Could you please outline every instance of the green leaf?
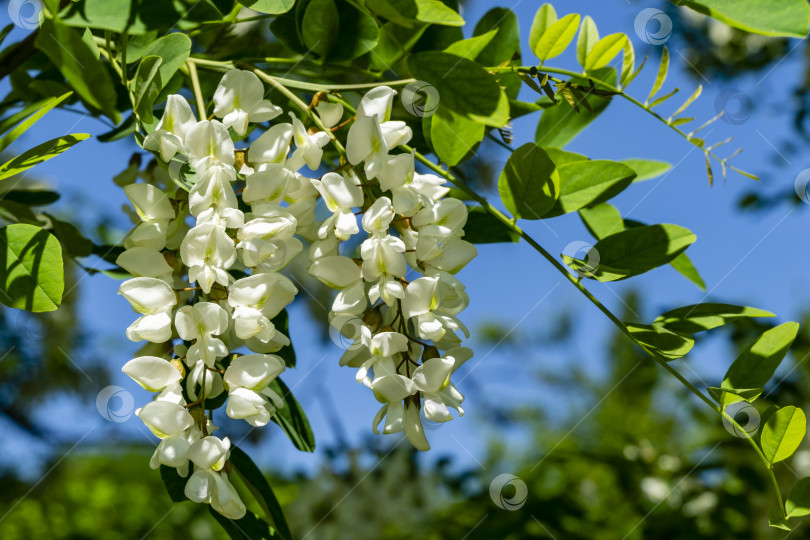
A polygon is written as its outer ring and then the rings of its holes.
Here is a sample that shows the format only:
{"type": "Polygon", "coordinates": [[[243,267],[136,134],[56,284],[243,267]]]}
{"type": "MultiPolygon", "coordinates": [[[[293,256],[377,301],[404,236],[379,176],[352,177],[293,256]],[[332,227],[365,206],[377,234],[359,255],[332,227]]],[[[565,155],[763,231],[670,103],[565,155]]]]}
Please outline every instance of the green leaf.
{"type": "Polygon", "coordinates": [[[83,257],[90,256],[93,252],[93,243],[88,239],[72,224],[58,219],[48,213],[42,213],[51,221],[50,230],[57,238],[62,245],[64,251],[70,255],[78,257],[83,257]]]}
{"type": "Polygon", "coordinates": [[[468,207],[468,217],[464,227],[464,239],[474,244],[500,243],[503,242],[519,242],[519,236],[505,225],[499,220],[487,212],[480,206],[468,207]]]}
{"type": "Polygon", "coordinates": [[[252,512],[248,511],[244,517],[238,520],[233,520],[224,516],[209,506],[209,512],[213,517],[223,528],[228,535],[233,540],[273,540],[277,537],[269,524],[252,512]]]}
{"type": "Polygon", "coordinates": [[[636,172],[636,177],[633,182],[639,182],[655,178],[664,175],[672,169],[672,165],[666,162],[660,161],[641,159],[628,159],[620,161],[630,167],[636,172]]]}
{"type": "Polygon", "coordinates": [[[189,500],[185,495],[185,486],[188,479],[189,478],[180,476],[176,468],[163,465],[159,467],[160,475],[169,496],[172,502],[178,503],[189,500]]]}
{"type": "Polygon", "coordinates": [[[17,203],[29,206],[46,206],[58,201],[60,197],[59,193],[53,191],[41,190],[14,189],[0,194],[0,199],[17,203]]]}
{"type": "Polygon", "coordinates": [[[102,112],[116,123],[120,120],[116,109],[117,95],[109,72],[84,41],[77,30],[50,19],[45,19],[41,25],[35,43],[37,48],[43,52],[59,70],[79,96],[92,107],[102,112]]]}
{"type": "Polygon", "coordinates": [[[673,268],[689,280],[698,286],[700,289],[705,290],[706,286],[696,267],[694,265],[686,253],[682,253],[670,263],[673,268]]]}
{"type": "Polygon", "coordinates": [[[627,324],[625,325],[632,336],[643,348],[652,354],[662,357],[668,361],[680,358],[685,355],[692,349],[694,342],[692,338],[670,331],[662,326],[656,324],[650,325],[627,324]]]}
{"type": "Polygon", "coordinates": [[[61,303],[64,286],[64,271],[61,245],[55,237],[40,227],[27,224],[14,224],[0,228],[0,254],[4,254],[0,262],[0,302],[8,306],[34,312],[55,311],[61,303]]]}
{"type": "Polygon", "coordinates": [[[593,71],[605,67],[622,51],[627,40],[627,35],[620,33],[615,33],[604,37],[596,43],[587,55],[584,67],[586,71],[593,71]]]}
{"type": "Polygon", "coordinates": [[[329,61],[337,62],[355,59],[367,53],[376,47],[380,39],[380,28],[372,17],[356,9],[347,2],[337,2],[337,8],[339,17],[338,28],[338,36],[328,56],[329,61]]]}
{"type": "Polygon", "coordinates": [[[602,203],[617,195],[632,183],[635,173],[630,167],[618,162],[599,160],[588,160],[569,163],[558,167],[560,182],[560,192],[559,197],[553,209],[543,217],[553,217],[576,211],[587,206],[602,203]]]}
{"type": "Polygon", "coordinates": [[[570,163],[578,161],[584,161],[589,159],[584,155],[567,151],[554,147],[544,147],[544,149],[558,167],[570,163]]]}
{"type": "MultiPolygon", "coordinates": [[[[558,105],[547,108],[543,113],[538,124],[535,137],[536,143],[541,146],[565,147],[569,143],[586,127],[601,114],[611,101],[611,97],[603,97],[591,95],[586,98],[590,106],[590,110],[581,108],[578,113],[563,99],[558,105]]],[[[611,84],[615,83],[617,73],[611,68],[607,68],[593,75],[611,84]]],[[[573,79],[572,82],[587,84],[587,79],[573,79]]]]}
{"type": "Polygon", "coordinates": [[[48,141],[26,151],[0,166],[0,181],[9,178],[38,164],[53,158],[80,142],[90,137],[90,134],[72,134],[48,141]]]}
{"type": "Polygon", "coordinates": [[[553,208],[560,193],[560,176],[554,163],[545,151],[534,144],[528,143],[515,150],[508,160],[506,165],[500,175],[498,185],[499,194],[505,206],[514,217],[534,220],[541,218],[553,208]]]}
{"type": "Polygon", "coordinates": [[[425,23],[449,26],[464,26],[464,20],[458,13],[439,0],[377,0],[368,3],[368,7],[381,16],[400,25],[410,27],[416,24],[425,23]]]}
{"type": "Polygon", "coordinates": [[[482,17],[476,25],[473,31],[473,36],[479,36],[495,30],[496,35],[478,56],[477,61],[486,66],[496,66],[512,59],[515,55],[520,53],[520,40],[518,20],[514,12],[505,8],[493,8],[482,17]]]}
{"type": "Polygon", "coordinates": [[[480,66],[473,61],[443,52],[423,52],[412,55],[408,60],[408,64],[415,78],[430,83],[438,91],[441,103],[456,113],[489,126],[500,127],[509,121],[509,106],[506,94],[493,77],[480,66]]]}
{"type": "Polygon", "coordinates": [[[530,29],[529,42],[530,47],[534,49],[536,45],[547,31],[558,19],[555,9],[552,4],[547,3],[542,5],[535,14],[532,25],[530,29]]]}
{"type": "Polygon", "coordinates": [[[810,515],[810,477],[803,477],[793,487],[786,501],[786,507],[787,517],[800,517],[810,515]]]}
{"type": "MultiPolygon", "coordinates": [[[[275,317],[271,321],[276,331],[278,331],[289,337],[289,316],[287,311],[285,308],[275,317]]],[[[284,346],[274,354],[282,358],[288,368],[293,368],[296,364],[296,354],[292,342],[289,344],[284,346]]]]}
{"type": "Polygon", "coordinates": [[[268,14],[281,14],[287,12],[293,7],[295,0],[236,0],[241,4],[257,12],[268,14]]]}
{"type": "Polygon", "coordinates": [[[285,404],[283,408],[277,410],[271,419],[283,429],[293,443],[296,448],[302,451],[312,452],[315,448],[315,443],[314,436],[307,418],[303,410],[298,402],[287,387],[280,379],[276,378],[268,387],[275,392],[281,397],[285,404]]]}
{"type": "Polygon", "coordinates": [[[164,36],[153,42],[144,52],[144,56],[158,56],[162,58],[162,62],[159,67],[160,80],[162,84],[161,89],[167,85],[172,77],[185,62],[189,56],[191,48],[191,39],[186,35],[179,32],[175,32],[164,36]]]}
{"type": "Polygon", "coordinates": [[[775,463],[788,458],[796,451],[805,435],[807,423],[805,415],[801,409],[793,406],[787,406],[776,411],[768,420],[763,427],[760,440],[763,453],[770,463],[775,463]]]}
{"type": "Polygon", "coordinates": [[[498,30],[492,30],[488,32],[468,39],[457,41],[444,49],[444,52],[473,60],[490,44],[497,34],[498,30]]]}
{"type": "Polygon", "coordinates": [[[485,126],[481,123],[458,114],[440,104],[437,109],[435,114],[430,117],[429,127],[430,131],[430,140],[434,150],[439,159],[451,166],[457,165],[476,148],[483,138],[485,133],[485,126]]]}
{"type": "Polygon", "coordinates": [[[729,368],[724,377],[721,388],[737,389],[756,388],[764,387],[771,378],[786,355],[798,332],[799,324],[794,322],[788,322],[766,331],[742,351],[729,368]]]}
{"type": "Polygon", "coordinates": [[[713,329],[730,323],[740,319],[762,317],[774,317],[773,313],[755,308],[721,303],[703,303],[681,307],[665,312],[654,321],[655,324],[660,324],[672,331],[683,333],[692,334],[713,329]]]}
{"type": "Polygon", "coordinates": [[[621,85],[624,86],[628,85],[634,78],[637,73],[635,70],[635,52],[631,40],[626,38],[623,49],[623,62],[620,79],[621,85]]]}
{"type": "Polygon", "coordinates": [[[263,473],[246,453],[235,445],[230,448],[230,460],[231,464],[258,502],[268,518],[271,519],[277,531],[282,538],[291,539],[291,534],[285,516],[276,496],[263,473]]]}
{"type": "Polygon", "coordinates": [[[663,85],[667,77],[669,66],[669,53],[668,49],[665,45],[662,51],[662,55],[655,81],[648,97],[646,101],[648,102],[654,98],[663,85]]]}
{"type": "Polygon", "coordinates": [[[69,3],[67,8],[61,12],[59,17],[61,22],[67,25],[83,28],[85,27],[110,30],[117,33],[121,33],[128,29],[133,0],[82,0],[77,2],[69,3]]]}
{"type": "Polygon", "coordinates": [[[306,7],[302,22],[302,35],[303,43],[313,52],[322,58],[326,57],[336,42],[338,35],[339,15],[334,0],[310,0],[306,7]]]}
{"type": "Polygon", "coordinates": [[[163,61],[161,57],[149,55],[151,56],[145,56],[139,64],[133,84],[134,88],[135,104],[135,110],[140,118],[143,122],[150,123],[154,121],[153,108],[154,103],[163,85],[159,69],[163,61]]]}
{"type": "Polygon", "coordinates": [[[679,226],[668,224],[634,227],[599,240],[593,247],[599,255],[599,263],[597,268],[587,276],[602,281],[612,281],[624,279],[641,274],[670,262],[696,240],[695,235],[689,230],[679,226]]]}
{"type": "Polygon", "coordinates": [[[599,35],[598,30],[594,21],[590,16],[585,16],[583,20],[577,44],[577,58],[581,66],[585,67],[587,56],[599,40],[599,35]]]}
{"type": "Polygon", "coordinates": [[[736,28],[746,31],[765,35],[804,38],[807,34],[810,27],[810,8],[806,0],[672,0],[675,5],[687,6],[700,13],[705,14],[736,28]]]}
{"type": "Polygon", "coordinates": [[[564,52],[575,36],[580,22],[580,14],[570,14],[555,22],[543,32],[537,41],[530,43],[533,50],[541,62],[558,56],[564,52]]]}
{"type": "Polygon", "coordinates": [[[768,516],[769,526],[775,528],[786,531],[790,531],[793,529],[787,519],[783,518],[781,510],[775,507],[769,507],[768,512],[768,516]]]}
{"type": "Polygon", "coordinates": [[[610,235],[624,230],[624,223],[622,217],[617,209],[610,204],[605,202],[591,207],[579,209],[579,214],[581,219],[588,230],[597,240],[604,238],[610,235]]]}
{"type": "Polygon", "coordinates": [[[73,93],[69,92],[57,97],[36,103],[20,112],[4,120],[0,128],[0,132],[4,132],[14,126],[14,128],[0,139],[0,153],[4,150],[13,142],[48,112],[61,103],[73,93]],[[32,111],[31,107],[36,107],[32,111]]]}
{"type": "Polygon", "coordinates": [[[725,403],[726,405],[741,401],[745,401],[752,403],[762,394],[763,390],[762,388],[749,389],[728,389],[713,387],[708,387],[709,394],[719,403],[725,403]],[[730,399],[723,394],[728,394],[732,398],[730,399]]]}

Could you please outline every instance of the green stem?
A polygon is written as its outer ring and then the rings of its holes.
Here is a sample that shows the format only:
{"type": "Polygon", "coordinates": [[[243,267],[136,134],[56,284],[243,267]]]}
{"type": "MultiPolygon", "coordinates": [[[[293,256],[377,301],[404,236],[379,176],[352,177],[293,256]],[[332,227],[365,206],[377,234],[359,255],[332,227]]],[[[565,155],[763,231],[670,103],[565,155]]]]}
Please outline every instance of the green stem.
{"type": "Polygon", "coordinates": [[[198,115],[201,121],[206,120],[206,109],[200,86],[199,80],[195,63],[187,61],[186,63],[191,81],[193,92],[195,96],[196,104],[198,111],[198,115]]]}

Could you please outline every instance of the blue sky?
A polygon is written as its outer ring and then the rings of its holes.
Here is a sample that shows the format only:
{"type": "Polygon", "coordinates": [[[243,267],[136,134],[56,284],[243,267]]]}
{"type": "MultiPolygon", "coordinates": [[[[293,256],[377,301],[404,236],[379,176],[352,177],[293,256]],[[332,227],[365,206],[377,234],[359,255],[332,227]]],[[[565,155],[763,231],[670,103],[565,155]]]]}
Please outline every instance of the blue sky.
{"type": "MultiPolygon", "coordinates": [[[[780,322],[795,318],[807,303],[807,257],[803,248],[806,231],[810,230],[810,212],[785,205],[764,213],[742,214],[734,209],[740,196],[753,188],[769,193],[790,188],[797,174],[810,165],[805,161],[779,157],[774,149],[792,138],[790,107],[785,106],[791,86],[801,82],[801,48],[796,48],[766,76],[762,73],[728,81],[704,81],[704,95],[690,108],[696,126],[715,115],[716,97],[731,86],[742,91],[758,104],[749,120],[739,126],[716,121],[707,137],[712,143],[733,136],[736,144],[725,147],[729,153],[739,145],[746,149],[735,161],[738,167],[762,175],[760,184],[731,172],[725,187],[717,170],[715,186],[709,187],[702,154],[645,112],[619,99],[567,148],[593,158],[620,159],[635,157],[663,160],[677,165],[667,177],[634,185],[613,201],[625,217],[651,223],[676,223],[694,231],[699,239],[688,252],[708,286],[705,294],[668,266],[627,282],[607,284],[589,283],[590,290],[614,311],[621,312],[621,295],[632,287],[640,289],[648,320],[667,309],[710,299],[755,306],[777,312],[780,322]]],[[[477,353],[461,374],[474,379],[488,402],[552,404],[562,397],[548,392],[532,375],[538,368],[566,370],[576,360],[597,374],[604,368],[603,343],[612,330],[607,320],[537,254],[524,244],[479,246],[479,257],[458,275],[467,285],[472,303],[462,318],[473,331],[485,322],[498,321],[518,334],[545,328],[562,309],[574,311],[577,325],[572,351],[540,346],[529,358],[516,358],[510,351],[472,342],[477,353]]],[[[365,388],[354,382],[354,371],[337,366],[342,350],[310,338],[317,333],[301,304],[291,308],[291,336],[298,352],[299,367],[283,377],[306,409],[322,449],[334,432],[316,394],[327,391],[351,441],[358,444],[367,434],[379,404],[365,388]]],[[[64,211],[87,215],[98,211],[112,216],[127,199],[111,178],[125,168],[135,142],[100,143],[94,138],[36,169],[37,175],[67,194],[59,204],[64,211]]],[[[93,335],[88,349],[107,360],[115,373],[139,346],[126,340],[124,332],[135,316],[125,301],[115,295],[119,282],[102,275],[84,277],[81,282],[80,323],[93,335]]],[[[659,1],[628,3],[591,0],[556,3],[560,15],[570,12],[571,5],[594,18],[601,33],[629,32],[639,55],[651,54],[650,64],[628,90],[642,100],[649,91],[660,49],[643,43],[632,30],[635,17],[645,7],[661,7],[659,1]]],[[[428,433],[435,455],[451,453],[461,464],[472,464],[482,459],[487,440],[477,416],[483,404],[471,394],[464,407],[468,414],[428,433]]],[[[135,416],[120,425],[104,421],[95,410],[94,398],[80,404],[57,398],[54,404],[76,412],[76,421],[56,426],[70,445],[93,428],[83,445],[145,431],[135,416]]],[[[52,112],[11,147],[17,152],[62,133],[86,132],[96,136],[109,128],[93,118],[65,112],[52,112]]],[[[559,254],[570,242],[591,240],[578,218],[574,215],[522,224],[550,253],[559,254]]],[[[271,441],[250,452],[260,463],[283,470],[295,468],[313,469],[323,457],[298,453],[275,426],[271,441]]],[[[693,380],[716,384],[732,359],[718,343],[698,347],[679,368],[693,380]]],[[[685,44],[670,40],[674,66],[664,91],[679,86],[683,93],[661,108],[669,115],[699,82],[686,73],[681,55],[685,44]]],[[[523,0],[514,7],[520,21],[525,64],[534,61],[525,43],[538,2],[523,0]]],[[[515,147],[533,140],[537,114],[515,121],[515,147]]],[[[470,24],[466,34],[491,4],[475,0],[462,14],[470,24]]],[[[4,437],[3,449],[14,457],[29,456],[27,442],[4,437]]],[[[134,394],[136,403],[145,403],[149,395],[121,374],[114,381],[134,394]]],[[[548,64],[575,70],[579,67],[569,51],[548,64]]],[[[495,151],[487,159],[503,163],[508,155],[495,151]]],[[[21,38],[25,32],[16,29],[11,38],[21,38]]],[[[559,409],[582,404],[564,403],[559,409]]],[[[534,99],[528,89],[524,99],[534,99]]]]}

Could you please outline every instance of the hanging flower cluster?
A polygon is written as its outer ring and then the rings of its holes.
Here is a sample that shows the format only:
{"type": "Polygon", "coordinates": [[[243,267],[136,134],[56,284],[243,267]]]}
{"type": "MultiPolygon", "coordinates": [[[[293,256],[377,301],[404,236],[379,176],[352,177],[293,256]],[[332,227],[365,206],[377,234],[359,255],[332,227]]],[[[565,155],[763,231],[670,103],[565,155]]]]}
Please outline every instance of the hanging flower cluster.
{"type": "MultiPolygon", "coordinates": [[[[459,344],[467,331],[457,317],[469,302],[462,283],[453,276],[476,255],[476,249],[462,238],[468,210],[462,202],[448,197],[441,177],[416,173],[413,154],[391,154],[392,149],[409,141],[412,131],[402,122],[389,120],[395,92],[386,86],[372,89],[361,101],[349,131],[339,170],[311,179],[321,167],[331,133],[307,128],[293,112],[287,122],[274,123],[245,149],[236,150],[233,140],[243,140],[252,123],[265,123],[282,116],[282,110],[265,99],[264,85],[254,73],[235,69],[225,74],[215,93],[212,119],[196,121],[185,97],[170,95],[158,127],[143,139],[143,148],[155,152],[164,164],[188,166],[194,175],[189,190],[152,183],[131,183],[123,187],[137,215],[137,224],[127,237],[117,263],[133,276],[118,289],[139,315],[126,332],[129,340],[150,342],[122,370],[157,397],[135,413],[160,440],[150,466],[169,466],[187,479],[185,493],[192,501],[205,502],[230,519],[240,519],[247,510],[229,480],[230,440],[217,437],[209,411],[226,403],[227,416],[264,427],[284,402],[269,386],[286,365],[276,353],[291,342],[272,322],[293,301],[298,291],[291,280],[280,273],[308,244],[309,273],[338,291],[330,315],[331,324],[353,341],[340,363],[357,368],[357,380],[370,388],[383,405],[373,424],[375,434],[384,419],[383,433],[403,432],[416,449],[428,450],[419,410],[429,421],[450,421],[449,407],[461,413],[462,396],[449,377],[473,352],[459,344]],[[341,243],[360,233],[360,226],[367,236],[356,253],[341,253],[341,243]],[[321,198],[328,216],[317,220],[321,198]]],[[[338,124],[344,115],[343,105],[321,101],[314,110],[326,130],[338,124]]]]}

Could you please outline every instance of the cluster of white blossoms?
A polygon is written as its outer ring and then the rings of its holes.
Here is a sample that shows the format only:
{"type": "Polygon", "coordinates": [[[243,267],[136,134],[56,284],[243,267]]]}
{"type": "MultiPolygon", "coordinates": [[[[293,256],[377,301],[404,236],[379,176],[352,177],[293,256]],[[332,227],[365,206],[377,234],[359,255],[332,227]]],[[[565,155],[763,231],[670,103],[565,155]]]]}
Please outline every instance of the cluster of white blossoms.
{"type": "MultiPolygon", "coordinates": [[[[395,92],[386,86],[373,89],[362,99],[348,134],[343,167],[311,179],[322,167],[324,146],[333,138],[330,132],[310,130],[292,113],[270,126],[245,149],[235,149],[234,140],[246,140],[250,125],[282,118],[282,110],[264,98],[264,86],[254,73],[235,69],[225,74],[215,93],[212,119],[196,121],[186,98],[171,94],[157,128],[143,139],[143,147],[157,154],[163,163],[191,168],[194,176],[189,190],[140,181],[123,187],[137,215],[137,224],[125,239],[118,264],[133,276],[118,289],[139,315],[126,332],[129,340],[148,342],[122,370],[143,387],[159,395],[135,413],[160,440],[150,465],[174,467],[186,481],[185,494],[191,500],[208,503],[227,518],[240,519],[247,511],[228,478],[230,441],[216,436],[211,410],[225,404],[227,416],[264,427],[284,402],[270,387],[286,365],[277,353],[291,342],[272,322],[293,301],[298,291],[291,280],[280,273],[309,243],[309,273],[338,291],[329,317],[332,325],[354,340],[340,363],[358,368],[357,377],[384,404],[373,424],[375,433],[384,418],[383,433],[403,432],[416,448],[427,450],[420,412],[430,421],[450,421],[449,408],[460,409],[463,398],[449,377],[473,352],[459,345],[467,330],[456,317],[469,303],[463,284],[453,276],[476,255],[476,249],[462,238],[468,210],[462,202],[448,197],[441,177],[416,173],[413,153],[391,154],[392,149],[409,141],[412,133],[405,123],[389,120],[395,92]],[[340,253],[341,243],[360,233],[360,225],[367,235],[356,256],[340,253]],[[321,198],[329,215],[317,220],[321,198]],[[409,271],[421,275],[409,282],[409,271]]],[[[327,130],[338,124],[344,115],[343,105],[319,101],[313,110],[327,130]]]]}

